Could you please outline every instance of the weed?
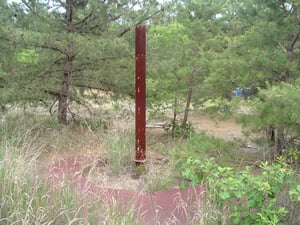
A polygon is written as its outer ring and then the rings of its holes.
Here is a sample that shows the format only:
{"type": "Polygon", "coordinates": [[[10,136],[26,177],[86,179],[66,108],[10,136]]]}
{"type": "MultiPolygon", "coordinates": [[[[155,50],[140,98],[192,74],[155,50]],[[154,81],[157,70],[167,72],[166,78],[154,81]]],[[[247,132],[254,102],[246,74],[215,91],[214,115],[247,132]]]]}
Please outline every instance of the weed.
{"type": "Polygon", "coordinates": [[[49,185],[48,181],[38,176],[36,165],[36,161],[43,147],[43,142],[38,135],[32,136],[31,129],[24,133],[22,126],[19,132],[4,132],[0,142],[0,225],[7,225],[13,224],[20,225],[24,225],[39,224],[44,225],[49,224],[53,225],[70,224],[86,225],[113,224],[138,224],[133,217],[133,210],[126,212],[116,204],[109,206],[105,204],[99,199],[90,202],[88,193],[82,193],[78,194],[76,189],[66,181],[59,185],[49,185]]]}
{"type": "Polygon", "coordinates": [[[133,162],[134,142],[134,133],[129,131],[118,131],[116,132],[107,132],[105,135],[104,139],[104,143],[107,148],[107,150],[108,160],[111,172],[114,175],[122,174],[127,169],[131,167],[133,162]]]}
{"type": "Polygon", "coordinates": [[[164,164],[160,163],[162,165],[157,165],[157,162],[154,162],[149,165],[148,166],[148,171],[146,175],[145,174],[147,183],[146,190],[150,192],[160,191],[161,190],[173,188],[176,184],[177,178],[174,174],[173,167],[167,164],[163,165],[164,164]]]}

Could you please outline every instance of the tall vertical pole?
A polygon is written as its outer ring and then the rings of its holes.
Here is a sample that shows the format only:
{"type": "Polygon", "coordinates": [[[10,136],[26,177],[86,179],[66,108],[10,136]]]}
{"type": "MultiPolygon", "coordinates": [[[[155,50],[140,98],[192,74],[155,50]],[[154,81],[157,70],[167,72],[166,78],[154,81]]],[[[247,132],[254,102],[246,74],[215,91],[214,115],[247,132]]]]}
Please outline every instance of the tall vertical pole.
{"type": "Polygon", "coordinates": [[[135,159],[136,165],[143,164],[146,160],[146,26],[137,26],[135,30],[135,41],[136,47],[135,51],[136,67],[136,83],[135,81],[136,89],[136,121],[135,119],[136,127],[136,154],[135,159]]]}

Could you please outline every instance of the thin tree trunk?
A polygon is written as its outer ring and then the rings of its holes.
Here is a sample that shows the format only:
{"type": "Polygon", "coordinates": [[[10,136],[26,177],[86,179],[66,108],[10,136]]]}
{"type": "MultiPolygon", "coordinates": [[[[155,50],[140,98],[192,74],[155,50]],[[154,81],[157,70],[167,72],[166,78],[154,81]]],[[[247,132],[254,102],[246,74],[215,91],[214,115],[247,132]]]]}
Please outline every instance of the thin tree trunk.
{"type": "MultiPolygon", "coordinates": [[[[172,124],[172,129],[171,133],[173,138],[175,137],[176,126],[177,114],[178,101],[177,96],[175,96],[174,103],[173,117],[172,124]]],[[[178,85],[179,81],[177,77],[176,79],[176,84],[175,91],[179,90],[178,89],[178,85]]]]}
{"type": "Polygon", "coordinates": [[[271,162],[275,161],[278,156],[282,156],[284,150],[286,146],[285,131],[283,127],[279,127],[277,128],[271,127],[269,130],[269,135],[268,137],[270,141],[271,152],[270,153],[270,160],[271,162]]]}
{"type": "Polygon", "coordinates": [[[173,138],[175,137],[176,121],[177,117],[177,96],[174,100],[174,109],[173,114],[172,125],[172,129],[171,133],[173,138]]]}
{"type": "Polygon", "coordinates": [[[195,71],[193,71],[189,77],[189,88],[186,100],[186,105],[184,113],[183,121],[182,124],[183,138],[187,138],[187,127],[188,117],[190,109],[191,101],[192,101],[193,87],[194,75],[195,71]]]}
{"type": "MultiPolygon", "coordinates": [[[[74,58],[73,49],[74,48],[72,39],[68,39],[68,52],[65,54],[66,58],[65,62],[63,75],[62,79],[62,83],[58,98],[58,113],[57,117],[59,122],[65,125],[67,125],[68,120],[67,115],[68,104],[69,92],[72,76],[73,62],[74,58]]],[[[72,34],[73,30],[73,7],[72,2],[69,2],[66,9],[66,16],[67,32],[72,34]]]]}
{"type": "MultiPolygon", "coordinates": [[[[288,59],[291,64],[294,60],[294,47],[296,43],[300,36],[300,32],[296,33],[298,34],[293,35],[293,38],[292,36],[291,41],[288,47],[287,48],[288,59]]],[[[285,72],[285,80],[287,83],[290,79],[291,72],[289,68],[287,68],[287,70],[285,72]]]]}
{"type": "MultiPolygon", "coordinates": [[[[68,99],[69,89],[71,77],[71,71],[65,71],[59,96],[58,101],[58,121],[63,124],[66,125],[67,125],[68,118],[67,120],[68,99]]],[[[69,63],[71,63],[70,61],[69,63]]]]}
{"type": "Polygon", "coordinates": [[[276,153],[277,156],[281,156],[283,154],[283,150],[284,150],[286,144],[285,143],[285,134],[284,129],[283,127],[279,127],[277,130],[277,138],[276,153]]]}
{"type": "Polygon", "coordinates": [[[275,130],[274,126],[270,126],[266,131],[266,135],[268,142],[270,142],[273,146],[275,142],[275,130]]]}

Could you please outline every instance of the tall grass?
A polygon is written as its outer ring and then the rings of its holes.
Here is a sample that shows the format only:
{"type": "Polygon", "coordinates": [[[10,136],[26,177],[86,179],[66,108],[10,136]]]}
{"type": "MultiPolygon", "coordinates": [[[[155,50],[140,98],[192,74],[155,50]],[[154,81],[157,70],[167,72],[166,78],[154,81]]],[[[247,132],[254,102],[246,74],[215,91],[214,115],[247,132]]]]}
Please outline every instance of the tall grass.
{"type": "MultiPolygon", "coordinates": [[[[99,199],[92,200],[86,193],[79,193],[66,181],[60,186],[50,186],[46,179],[42,178],[38,169],[37,162],[41,153],[47,151],[73,150],[77,148],[87,152],[92,148],[100,152],[101,156],[107,158],[111,176],[117,176],[123,174],[129,174],[133,164],[134,144],[134,133],[128,130],[108,131],[86,128],[81,124],[67,127],[63,127],[50,118],[39,117],[28,114],[26,115],[13,115],[6,117],[6,121],[0,125],[0,225],[20,224],[49,224],[53,225],[70,224],[88,224],[95,225],[102,224],[117,225],[126,224],[130,225],[139,224],[134,215],[133,208],[126,213],[116,201],[109,207],[99,199]]],[[[188,140],[175,140],[173,145],[160,145],[158,152],[164,152],[164,156],[168,160],[158,165],[148,165],[149,170],[145,176],[147,183],[146,189],[150,192],[173,187],[180,182],[181,173],[184,168],[184,164],[188,158],[201,159],[213,157],[222,165],[228,165],[236,156],[234,143],[224,141],[201,134],[193,134],[188,140]]],[[[200,199],[195,203],[197,208],[196,213],[190,220],[190,224],[213,225],[221,221],[226,224],[226,215],[214,203],[213,199],[206,195],[204,199],[200,199]]],[[[187,213],[191,205],[186,208],[187,213]]]]}
{"type": "Polygon", "coordinates": [[[126,130],[123,131],[115,131],[107,132],[105,135],[104,139],[104,143],[107,149],[106,153],[108,158],[110,169],[112,175],[117,175],[122,174],[133,166],[133,157],[135,147],[134,136],[134,132],[126,130]]]}
{"type": "MultiPolygon", "coordinates": [[[[101,199],[92,200],[86,193],[79,193],[66,181],[63,185],[57,186],[52,185],[45,179],[40,176],[37,165],[37,161],[39,156],[44,150],[48,143],[44,132],[45,130],[40,128],[46,123],[34,118],[19,116],[17,121],[10,120],[5,122],[0,125],[1,136],[0,141],[0,225],[33,225],[31,224],[41,225],[47,224],[51,225],[74,224],[82,225],[87,224],[131,224],[138,224],[134,218],[133,211],[125,212],[116,203],[110,206],[103,203],[101,199]]],[[[54,132],[57,128],[51,128],[54,132]]]]}

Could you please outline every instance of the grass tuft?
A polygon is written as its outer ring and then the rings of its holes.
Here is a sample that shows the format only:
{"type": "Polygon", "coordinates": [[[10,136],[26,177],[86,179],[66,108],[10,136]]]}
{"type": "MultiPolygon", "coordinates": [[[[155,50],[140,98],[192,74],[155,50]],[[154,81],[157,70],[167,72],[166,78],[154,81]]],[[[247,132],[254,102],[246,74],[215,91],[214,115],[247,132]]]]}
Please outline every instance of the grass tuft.
{"type": "Polygon", "coordinates": [[[124,171],[127,171],[132,167],[133,163],[133,155],[135,146],[134,143],[134,133],[131,131],[114,131],[110,132],[106,132],[104,139],[104,143],[107,149],[107,152],[110,169],[112,175],[119,175],[124,174],[124,171]]]}
{"type": "Polygon", "coordinates": [[[51,140],[53,145],[58,144],[52,138],[56,137],[63,141],[67,139],[72,142],[65,143],[64,146],[69,144],[74,146],[83,145],[83,142],[74,138],[77,131],[70,131],[66,129],[58,130],[39,118],[30,118],[20,116],[18,119],[18,125],[14,120],[18,117],[12,117],[0,125],[1,136],[0,143],[0,225],[30,225],[35,224],[44,225],[49,224],[53,225],[70,224],[86,225],[113,224],[138,224],[133,217],[133,211],[125,212],[116,204],[109,206],[103,203],[101,199],[92,200],[88,193],[79,193],[67,181],[58,186],[50,185],[47,180],[40,176],[39,167],[37,161],[44,149],[49,147],[51,140]],[[46,134],[51,134],[49,142],[46,134]],[[64,133],[63,137],[59,136],[64,133]]]}

